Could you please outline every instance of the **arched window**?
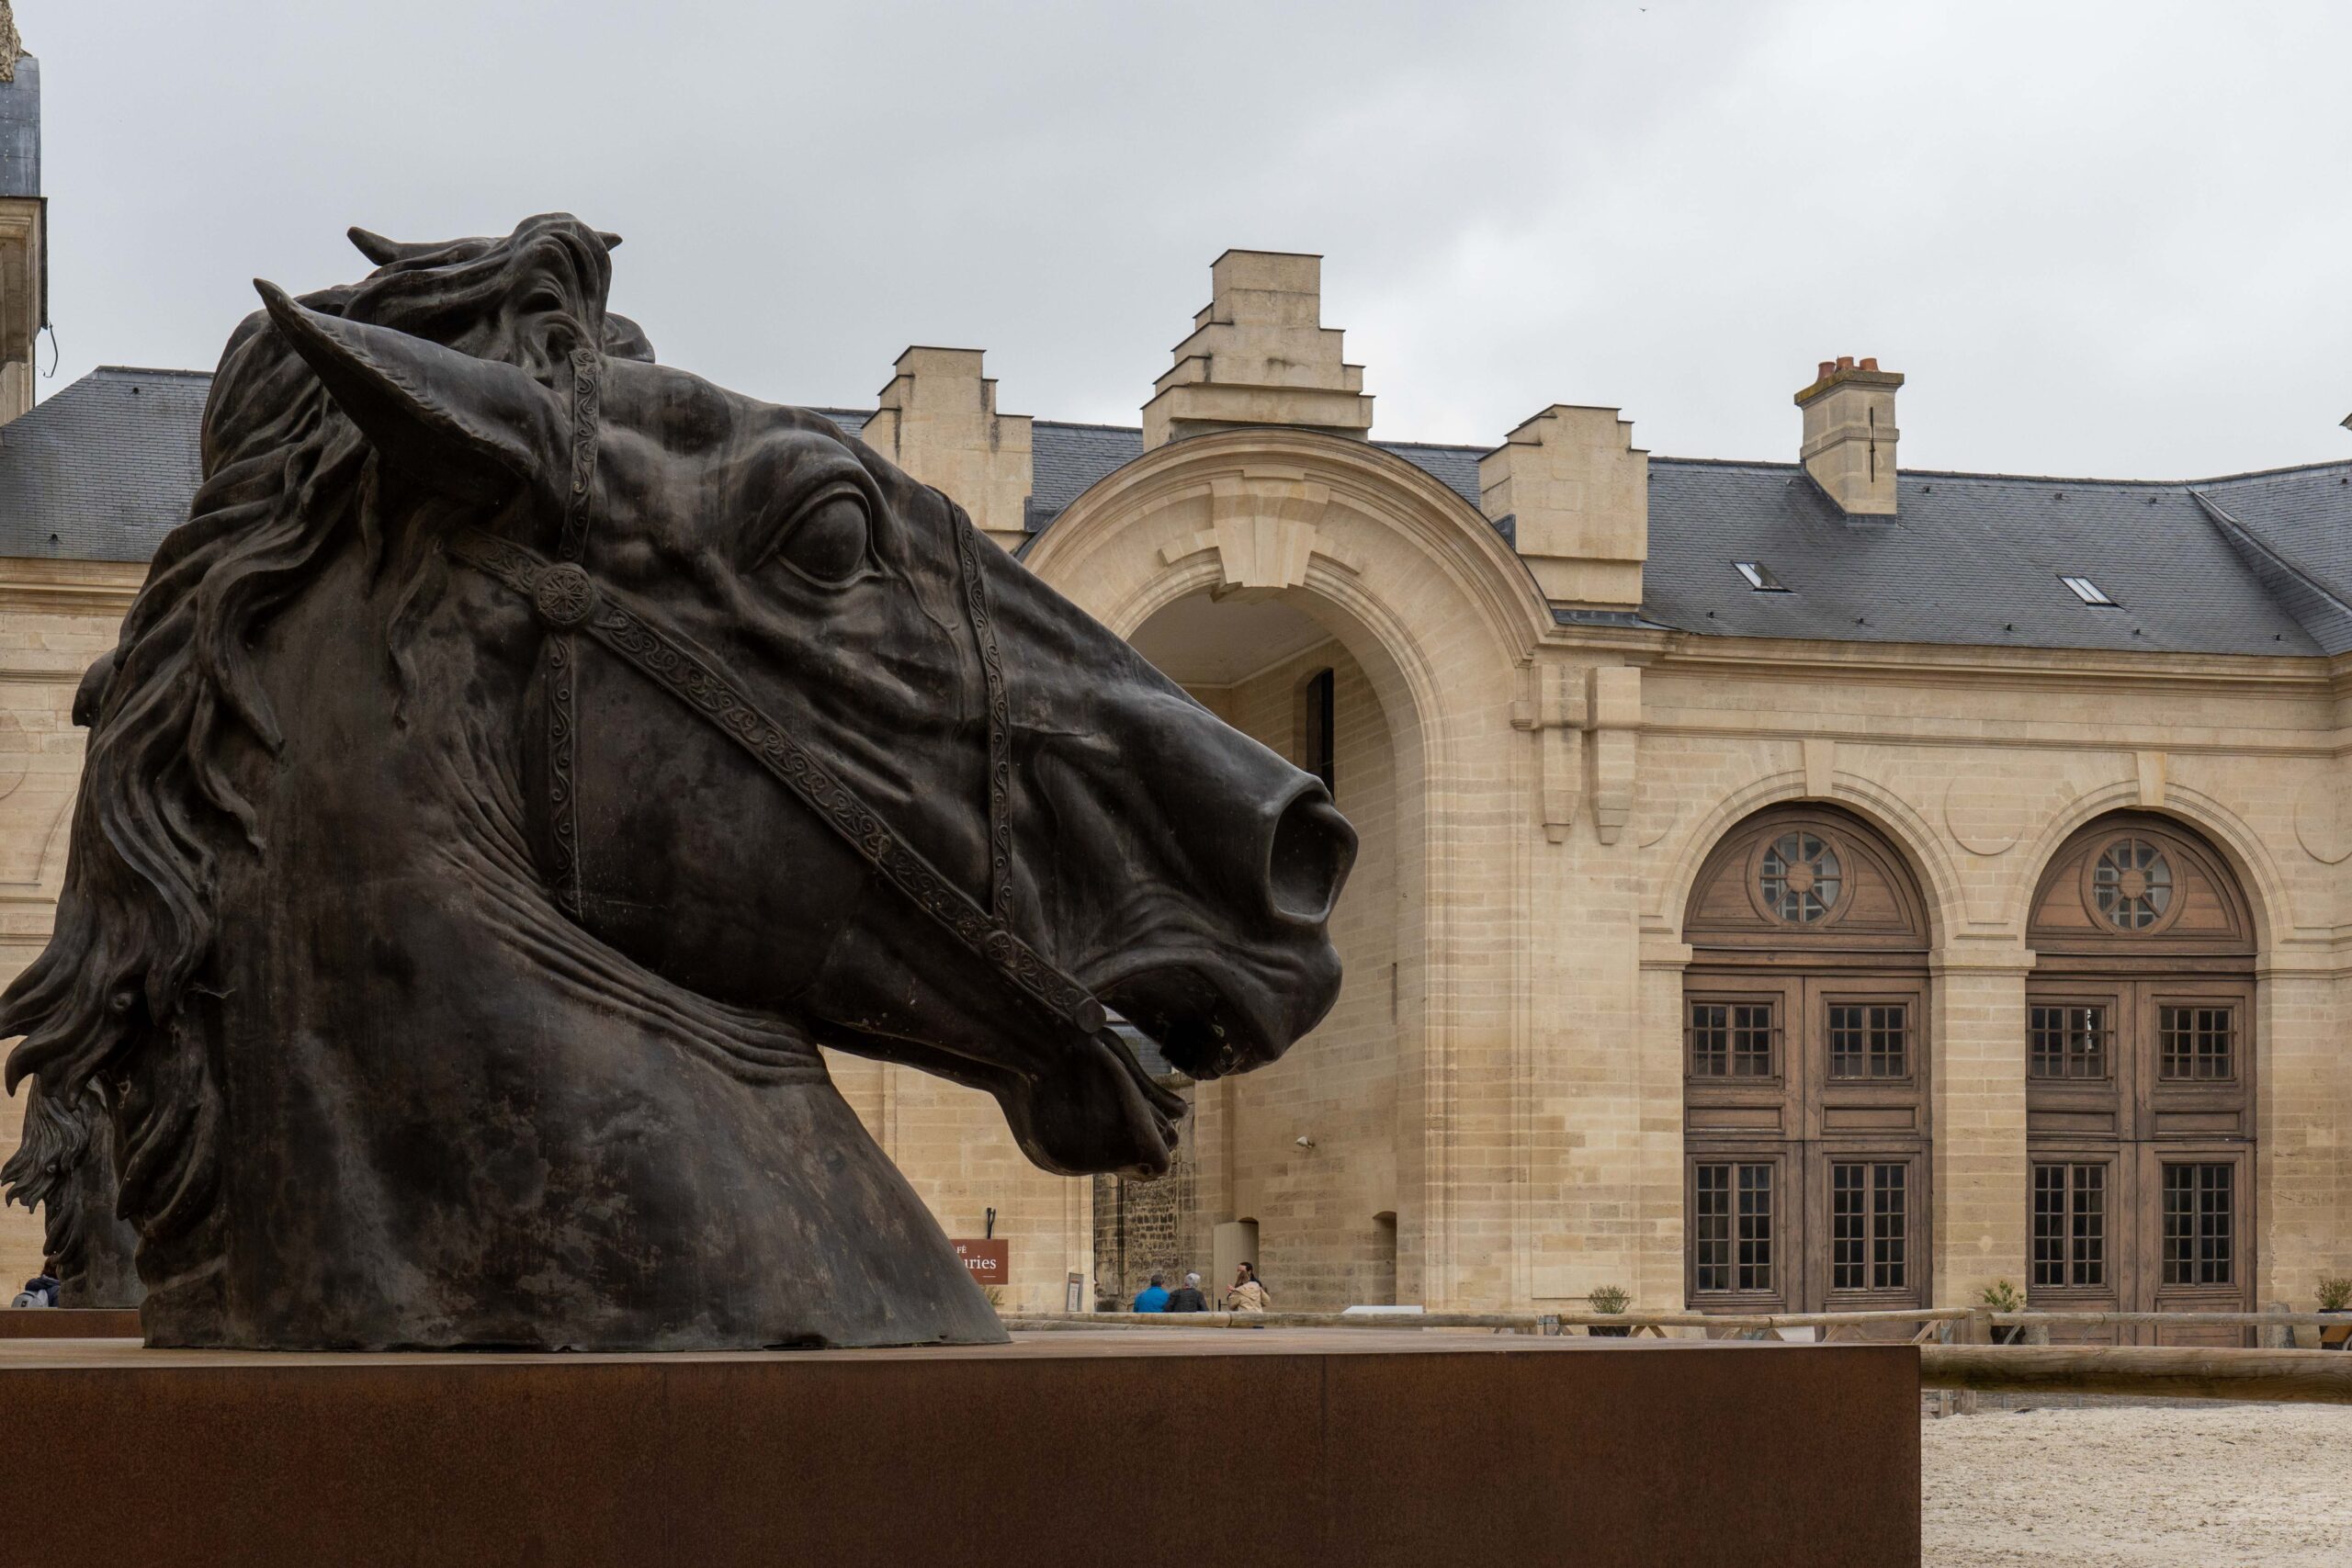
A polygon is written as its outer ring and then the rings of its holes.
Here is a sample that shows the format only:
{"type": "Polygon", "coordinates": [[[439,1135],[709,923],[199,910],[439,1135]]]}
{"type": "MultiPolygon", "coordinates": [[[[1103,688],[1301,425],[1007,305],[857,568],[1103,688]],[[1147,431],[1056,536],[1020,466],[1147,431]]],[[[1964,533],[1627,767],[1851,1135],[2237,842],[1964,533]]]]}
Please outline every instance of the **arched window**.
{"type": "Polygon", "coordinates": [[[1806,804],[1765,811],[1733,829],[1707,860],[1687,909],[1684,933],[1694,953],[1684,984],[1687,1295],[1700,1311],[1825,1310],[1923,1305],[1928,1298],[1929,1137],[1926,908],[1906,864],[1879,833],[1838,809],[1806,804]]]}
{"type": "Polygon", "coordinates": [[[1326,668],[1308,678],[1301,689],[1301,767],[1319,779],[1336,801],[1336,682],[1334,671],[1326,668]]]}
{"type": "MultiPolygon", "coordinates": [[[[2037,958],[2028,988],[2023,1049],[2027,1088],[2030,1298],[2052,1308],[2134,1312],[2250,1309],[2253,1303],[2252,919],[2228,865],[2193,832],[2160,818],[2128,812],[2100,818],[2072,836],[2042,874],[2027,939],[2037,958]]],[[[2242,1332],[2188,1328],[2151,1336],[2099,1329],[2095,1337],[2241,1344],[2242,1332]]]]}

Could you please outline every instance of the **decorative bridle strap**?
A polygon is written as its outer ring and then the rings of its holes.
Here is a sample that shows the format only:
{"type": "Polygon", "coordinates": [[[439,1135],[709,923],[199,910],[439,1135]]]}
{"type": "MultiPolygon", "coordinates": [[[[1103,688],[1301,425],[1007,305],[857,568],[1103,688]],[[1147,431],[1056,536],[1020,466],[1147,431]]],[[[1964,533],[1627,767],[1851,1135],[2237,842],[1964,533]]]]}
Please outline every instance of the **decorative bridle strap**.
{"type": "Polygon", "coordinates": [[[967,615],[985,686],[987,717],[991,916],[1001,925],[1012,919],[1012,834],[1009,814],[1012,778],[1009,702],[978,550],[984,547],[975,527],[951,502],[948,508],[956,535],[967,615]]]}
{"type": "MultiPolygon", "coordinates": [[[[707,719],[807,805],[891,885],[1024,996],[1092,1036],[1107,1021],[1102,1005],[1085,987],[1038,954],[1011,929],[1001,911],[1009,908],[1009,832],[1003,827],[998,779],[1009,789],[1009,752],[998,775],[999,746],[991,746],[991,912],[941,874],[786,729],[742,692],[710,657],[627,593],[599,584],[574,560],[550,560],[525,546],[474,528],[451,536],[446,547],[454,558],[501,582],[532,605],[551,641],[582,632],[707,719]]],[[[996,651],[984,619],[975,618],[986,665],[996,651]]],[[[1001,666],[989,684],[992,707],[1003,700],[1001,666]]],[[[970,603],[984,614],[985,601],[975,596],[970,603]]],[[[977,563],[966,562],[968,584],[977,563]]]]}
{"type": "MultiPolygon", "coordinates": [[[[551,630],[544,643],[548,722],[547,764],[554,867],[551,874],[558,902],[576,921],[583,913],[574,777],[576,649],[569,631],[551,630]]],[[[582,347],[571,354],[571,389],[568,469],[559,547],[562,561],[577,564],[584,556],[599,437],[601,354],[582,347]]]]}

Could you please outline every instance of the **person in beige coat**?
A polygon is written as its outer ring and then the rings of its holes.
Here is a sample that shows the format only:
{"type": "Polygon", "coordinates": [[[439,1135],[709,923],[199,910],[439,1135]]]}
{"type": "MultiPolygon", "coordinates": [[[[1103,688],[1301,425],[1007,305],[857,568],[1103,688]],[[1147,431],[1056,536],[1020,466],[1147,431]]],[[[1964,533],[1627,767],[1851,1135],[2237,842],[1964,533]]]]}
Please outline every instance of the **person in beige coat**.
{"type": "Polygon", "coordinates": [[[1234,1286],[1227,1292],[1225,1303],[1228,1310],[1240,1313],[1260,1314],[1271,1311],[1272,1298],[1262,1282],[1255,1277],[1254,1269],[1250,1263],[1243,1262],[1238,1267],[1234,1286]]]}

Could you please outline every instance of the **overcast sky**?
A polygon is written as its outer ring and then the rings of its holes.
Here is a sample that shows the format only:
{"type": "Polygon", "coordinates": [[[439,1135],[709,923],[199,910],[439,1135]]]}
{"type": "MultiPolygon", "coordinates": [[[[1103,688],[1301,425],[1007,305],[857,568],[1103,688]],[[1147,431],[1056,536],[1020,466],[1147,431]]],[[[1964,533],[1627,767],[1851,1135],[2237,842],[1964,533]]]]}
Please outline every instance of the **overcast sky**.
{"type": "Polygon", "coordinates": [[[1552,401],[1621,405],[1658,454],[1792,458],[1799,429],[1790,400],[1821,357],[1870,354],[1909,377],[1900,409],[1905,467],[2181,478],[2352,455],[2352,5],[1678,3],[1094,5],[763,0],[16,0],[22,36],[42,61],[56,389],[97,363],[209,367],[261,275],[300,290],[364,272],[341,233],[354,221],[407,240],[505,231],[523,215],[560,208],[622,233],[613,305],[643,321],[662,358],[774,400],[866,407],[909,342],[985,347],[1006,412],[1131,424],[1228,245],[1322,253],[1325,310],[1375,396],[1377,437],[1488,443],[1552,401]]]}

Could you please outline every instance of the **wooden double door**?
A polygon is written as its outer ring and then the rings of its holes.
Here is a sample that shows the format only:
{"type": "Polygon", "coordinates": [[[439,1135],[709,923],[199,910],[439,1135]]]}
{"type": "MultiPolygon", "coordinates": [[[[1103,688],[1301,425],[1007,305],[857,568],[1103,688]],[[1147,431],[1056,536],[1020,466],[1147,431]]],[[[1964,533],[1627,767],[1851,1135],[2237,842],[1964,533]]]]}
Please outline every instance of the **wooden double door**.
{"type": "MultiPolygon", "coordinates": [[[[2255,988],[2250,978],[2188,975],[2041,976],[2029,983],[2027,1032],[2031,1303],[2054,1311],[2165,1313],[2252,1310],[2254,1160],[2249,1043],[2255,988]]],[[[2245,1343],[2243,1329],[2186,1325],[2076,1327],[2052,1337],[2101,1342],[2235,1345],[2245,1343]]]]}
{"type": "Polygon", "coordinates": [[[1694,1308],[1732,1313],[1894,1309],[1929,1302],[1930,1149],[1927,1100],[1929,1066],[1925,976],[1871,970],[1801,973],[1741,966],[1691,971],[1685,982],[1686,1291],[1694,1308]]]}
{"type": "Polygon", "coordinates": [[[1726,833],[1702,868],[1686,908],[1683,931],[1694,953],[1683,987],[1686,1301],[1697,1310],[1727,1313],[1915,1308],[1930,1302],[1930,1064],[1926,907],[1907,863],[1873,827],[1836,807],[1807,801],[1760,812],[1726,833]]]}
{"type": "MultiPolygon", "coordinates": [[[[2026,1072],[2030,1303],[2054,1310],[2167,1313],[2251,1310],[2256,1304],[2255,938],[2249,906],[2226,860],[2179,823],[2143,813],[2120,813],[2089,824],[2063,845],[2041,877],[2027,937],[2037,964],[2029,981],[2021,1050],[2026,1072]]],[[[2075,1327],[2072,1337],[2131,1343],[2245,1344],[2244,1329],[2193,1325],[2075,1327]]]]}

